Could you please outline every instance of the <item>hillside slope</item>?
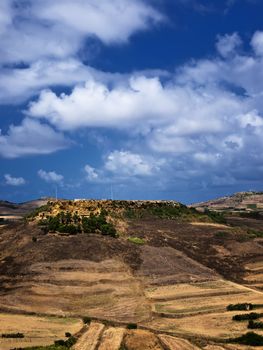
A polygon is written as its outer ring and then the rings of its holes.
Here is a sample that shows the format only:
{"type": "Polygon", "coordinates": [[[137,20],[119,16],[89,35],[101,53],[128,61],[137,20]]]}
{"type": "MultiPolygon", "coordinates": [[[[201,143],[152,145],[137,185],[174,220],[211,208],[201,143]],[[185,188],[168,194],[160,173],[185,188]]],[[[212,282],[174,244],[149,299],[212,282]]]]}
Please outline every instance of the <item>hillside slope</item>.
{"type": "Polygon", "coordinates": [[[236,323],[231,320],[233,314],[226,311],[227,305],[239,302],[261,305],[263,294],[263,268],[262,237],[254,236],[244,227],[232,226],[222,223],[222,216],[199,213],[176,202],[142,201],[52,201],[37,209],[27,216],[27,220],[12,222],[0,228],[0,310],[5,313],[17,313],[46,316],[81,317],[88,316],[92,318],[125,324],[132,322],[155,332],[163,332],[189,339],[224,339],[231,336],[238,336],[246,331],[246,323],[236,323]]]}

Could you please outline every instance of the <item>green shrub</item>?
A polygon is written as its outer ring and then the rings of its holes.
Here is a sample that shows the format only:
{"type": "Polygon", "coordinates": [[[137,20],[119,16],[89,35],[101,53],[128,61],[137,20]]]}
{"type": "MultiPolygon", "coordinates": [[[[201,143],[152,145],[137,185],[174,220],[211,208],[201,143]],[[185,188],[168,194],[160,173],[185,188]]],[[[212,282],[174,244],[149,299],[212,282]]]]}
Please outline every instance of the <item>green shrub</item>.
{"type": "Polygon", "coordinates": [[[137,329],[137,324],[135,323],[131,323],[127,324],[127,329],[137,329]]]}
{"type": "Polygon", "coordinates": [[[136,244],[142,245],[146,243],[145,242],[144,239],[143,239],[136,237],[130,237],[129,236],[128,241],[133,243],[136,244]]]}
{"type": "Polygon", "coordinates": [[[219,231],[215,233],[214,236],[216,238],[221,239],[225,239],[230,237],[230,233],[227,231],[219,231]]]}
{"type": "Polygon", "coordinates": [[[91,318],[87,316],[84,316],[82,319],[84,323],[85,324],[89,324],[91,322],[91,318]]]}
{"type": "Polygon", "coordinates": [[[65,332],[65,337],[69,338],[70,337],[72,336],[70,332],[65,332]]]}
{"type": "Polygon", "coordinates": [[[250,329],[263,329],[263,322],[256,322],[252,320],[249,320],[248,327],[250,329]]]}
{"type": "Polygon", "coordinates": [[[54,345],[57,346],[63,346],[67,348],[68,349],[70,348],[76,343],[77,339],[75,337],[71,336],[65,341],[63,340],[58,340],[54,341],[54,345]]]}
{"type": "Polygon", "coordinates": [[[240,321],[253,320],[261,318],[263,315],[262,313],[258,313],[252,312],[252,313],[236,315],[232,317],[232,320],[236,321],[240,321]]]}
{"type": "Polygon", "coordinates": [[[260,346],[263,345],[263,336],[260,335],[253,332],[249,332],[237,338],[232,338],[228,340],[228,341],[232,343],[236,343],[244,345],[256,346],[260,346]]]}
{"type": "Polygon", "coordinates": [[[262,238],[263,236],[263,231],[260,231],[252,229],[248,229],[247,232],[248,235],[253,238],[262,238]]]}
{"type": "Polygon", "coordinates": [[[244,310],[252,310],[254,308],[253,304],[249,303],[239,303],[237,304],[231,304],[227,306],[227,311],[244,310]]]}
{"type": "Polygon", "coordinates": [[[113,224],[106,221],[106,217],[105,217],[102,212],[100,215],[96,216],[93,214],[90,215],[90,217],[83,217],[82,219],[82,223],[83,231],[86,233],[96,233],[98,230],[101,234],[105,235],[108,235],[113,237],[117,237],[117,232],[113,224]]]}
{"type": "Polygon", "coordinates": [[[226,220],[223,213],[218,212],[209,210],[208,208],[205,208],[204,212],[209,218],[218,223],[222,224],[226,224],[226,220]]]}
{"type": "Polygon", "coordinates": [[[20,332],[16,333],[12,333],[2,334],[2,338],[24,338],[24,334],[23,333],[19,333],[20,332]]]}

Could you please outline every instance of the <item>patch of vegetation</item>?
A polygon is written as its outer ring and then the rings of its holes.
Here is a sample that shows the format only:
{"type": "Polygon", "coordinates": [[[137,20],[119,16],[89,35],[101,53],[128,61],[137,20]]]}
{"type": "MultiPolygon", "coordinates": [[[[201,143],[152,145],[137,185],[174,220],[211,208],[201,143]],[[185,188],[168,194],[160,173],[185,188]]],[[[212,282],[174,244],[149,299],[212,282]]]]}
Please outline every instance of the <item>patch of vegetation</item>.
{"type": "Polygon", "coordinates": [[[77,339],[74,337],[73,336],[69,337],[66,341],[62,340],[58,340],[54,341],[54,345],[61,346],[63,346],[69,349],[70,348],[77,342],[77,339]]]}
{"type": "Polygon", "coordinates": [[[145,244],[145,240],[137,237],[130,237],[129,236],[128,241],[133,243],[136,244],[142,245],[145,244]]]}
{"type": "Polygon", "coordinates": [[[226,239],[231,237],[230,233],[226,231],[219,231],[215,233],[214,236],[215,238],[222,239],[226,239]]]}
{"type": "MultiPolygon", "coordinates": [[[[257,219],[258,220],[263,219],[263,215],[258,211],[252,211],[248,212],[240,212],[239,215],[240,217],[247,218],[257,219]]],[[[251,208],[254,209],[256,208],[251,208]]]]}
{"type": "Polygon", "coordinates": [[[55,216],[50,216],[44,219],[39,221],[39,224],[45,232],[58,232],[73,235],[83,232],[86,233],[97,233],[114,237],[118,236],[116,229],[112,223],[107,222],[106,217],[106,213],[103,211],[98,215],[91,214],[89,217],[80,217],[76,211],[73,215],[69,212],[62,211],[55,216]]]}
{"type": "Polygon", "coordinates": [[[232,320],[236,321],[240,321],[253,320],[261,318],[263,315],[263,313],[257,313],[254,312],[246,314],[234,315],[232,318],[232,320]]]}
{"type": "Polygon", "coordinates": [[[198,220],[207,217],[202,213],[198,212],[195,208],[189,208],[185,205],[174,202],[150,202],[152,203],[146,202],[141,204],[138,208],[130,202],[128,208],[126,203],[123,204],[125,209],[124,213],[124,217],[130,219],[138,219],[142,218],[153,217],[163,219],[172,219],[170,220],[180,219],[184,221],[188,221],[196,219],[198,220]]]}
{"type": "Polygon", "coordinates": [[[4,218],[0,218],[0,225],[3,225],[5,223],[5,219],[4,218]]]}
{"type": "Polygon", "coordinates": [[[103,212],[101,214],[96,216],[97,215],[92,214],[88,217],[86,217],[82,218],[82,224],[83,232],[86,233],[94,233],[98,232],[102,234],[103,235],[108,235],[114,237],[118,237],[117,232],[113,224],[106,221],[106,218],[103,212]]]}
{"type": "Polygon", "coordinates": [[[232,343],[236,343],[244,345],[256,346],[260,346],[263,345],[263,336],[260,335],[253,332],[249,332],[237,338],[232,338],[228,339],[228,342],[232,343]]]}
{"type": "Polygon", "coordinates": [[[91,318],[87,316],[84,316],[82,319],[84,324],[90,324],[91,320],[91,318]]]}
{"type": "Polygon", "coordinates": [[[249,320],[248,327],[250,329],[263,329],[263,322],[256,322],[252,320],[249,320]]]}
{"type": "Polygon", "coordinates": [[[252,229],[248,229],[247,232],[248,235],[253,238],[262,238],[263,236],[263,231],[260,231],[252,229]]]}
{"type": "Polygon", "coordinates": [[[20,332],[16,333],[10,333],[2,334],[2,338],[23,338],[25,337],[23,333],[19,333],[20,332]]]}
{"type": "Polygon", "coordinates": [[[208,208],[205,208],[204,212],[212,221],[222,224],[226,224],[226,220],[223,213],[209,210],[208,208]]]}
{"type": "Polygon", "coordinates": [[[246,310],[250,310],[254,309],[254,305],[250,303],[239,303],[237,304],[231,304],[227,306],[227,311],[246,310]]]}
{"type": "Polygon", "coordinates": [[[133,330],[131,329],[137,329],[138,327],[136,323],[128,323],[127,325],[127,329],[133,330]]]}

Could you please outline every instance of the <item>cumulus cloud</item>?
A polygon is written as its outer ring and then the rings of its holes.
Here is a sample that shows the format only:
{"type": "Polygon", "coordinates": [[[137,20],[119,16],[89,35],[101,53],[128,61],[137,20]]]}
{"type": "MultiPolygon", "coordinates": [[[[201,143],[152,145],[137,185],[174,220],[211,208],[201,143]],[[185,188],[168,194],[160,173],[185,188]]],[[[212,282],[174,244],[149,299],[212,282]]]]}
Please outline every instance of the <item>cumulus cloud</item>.
{"type": "Polygon", "coordinates": [[[252,41],[251,39],[251,44],[256,54],[260,56],[263,56],[263,32],[259,31],[257,31],[253,36],[252,41]]]}
{"type": "Polygon", "coordinates": [[[38,122],[38,121],[27,118],[19,125],[10,125],[8,132],[4,135],[0,134],[0,156],[7,158],[15,158],[23,156],[33,155],[40,154],[49,154],[59,150],[65,149],[69,146],[69,142],[62,133],[57,132],[49,126],[38,122]]]}
{"type": "Polygon", "coordinates": [[[213,58],[193,61],[178,68],[175,73],[164,79],[160,76],[150,76],[140,73],[120,78],[112,84],[93,77],[84,84],[79,84],[68,94],[57,95],[50,90],[43,91],[38,100],[30,104],[27,114],[34,118],[43,119],[64,131],[76,130],[80,128],[105,127],[122,130],[130,139],[136,139],[137,146],[144,150],[142,155],[131,147],[128,151],[113,151],[106,160],[105,168],[108,172],[116,170],[127,177],[140,173],[137,160],[147,174],[152,172],[152,163],[148,161],[148,154],[153,154],[155,159],[161,157],[166,160],[164,167],[170,167],[176,176],[194,176],[204,176],[205,168],[209,169],[212,184],[224,183],[218,175],[222,168],[230,167],[229,181],[234,178],[249,176],[242,170],[239,175],[233,173],[235,168],[240,170],[245,158],[261,175],[260,165],[262,161],[263,131],[263,58],[260,54],[261,33],[257,32],[252,39],[251,44],[254,51],[248,53],[238,50],[242,42],[237,33],[220,37],[216,43],[220,56],[213,58]]]}
{"type": "Polygon", "coordinates": [[[234,33],[230,35],[227,34],[223,36],[219,36],[216,45],[216,47],[219,53],[224,57],[226,57],[233,54],[236,54],[236,51],[239,46],[241,46],[242,42],[241,38],[239,36],[237,33],[234,33]]]}
{"type": "Polygon", "coordinates": [[[87,180],[92,182],[97,180],[99,179],[99,175],[96,170],[96,169],[90,166],[91,165],[86,165],[84,169],[86,173],[86,178],[87,180]]]}
{"type": "Polygon", "coordinates": [[[38,101],[31,103],[28,113],[30,116],[35,117],[48,119],[51,123],[64,130],[68,130],[77,129],[84,126],[89,127],[97,127],[102,126],[123,128],[123,126],[128,126],[136,120],[144,119],[149,119],[154,123],[160,114],[164,114],[165,117],[171,117],[175,110],[177,110],[177,102],[180,97],[171,89],[163,87],[158,78],[147,78],[143,76],[131,77],[128,82],[109,90],[107,85],[95,80],[90,80],[83,86],[77,86],[70,95],[64,94],[58,96],[50,90],[46,90],[41,93],[38,101]]]}
{"type": "Polygon", "coordinates": [[[43,180],[46,182],[51,183],[53,183],[61,185],[63,184],[64,177],[62,175],[58,174],[54,171],[47,172],[47,171],[40,169],[38,172],[38,176],[43,180]]]}
{"type": "MultiPolygon", "coordinates": [[[[10,104],[22,102],[32,96],[37,94],[40,90],[49,86],[72,86],[76,84],[90,79],[93,75],[96,76],[96,71],[89,67],[84,65],[79,61],[75,59],[67,59],[63,60],[42,60],[34,62],[28,67],[22,69],[20,68],[10,68],[6,67],[1,70],[0,81],[0,104],[10,104]]],[[[100,76],[102,79],[102,74],[100,76]]]]}
{"type": "Polygon", "coordinates": [[[5,180],[5,182],[7,185],[14,186],[20,186],[25,184],[26,182],[24,178],[22,177],[13,177],[9,174],[5,174],[4,176],[5,180]]]}
{"type": "Polygon", "coordinates": [[[54,2],[53,0],[40,0],[36,1],[30,0],[20,3],[13,0],[1,0],[0,33],[1,46],[0,51],[0,61],[7,63],[24,62],[32,62],[36,60],[49,57],[61,59],[76,55],[84,43],[85,39],[94,37],[107,44],[126,42],[132,34],[139,30],[145,30],[154,23],[160,22],[164,17],[150,6],[139,0],[132,1],[126,0],[111,0],[113,1],[102,0],[98,1],[94,0],[62,0],[54,2]]]}
{"type": "Polygon", "coordinates": [[[136,154],[129,151],[114,151],[109,154],[105,163],[105,169],[119,176],[147,176],[152,175],[154,170],[158,167],[154,165],[154,160],[151,161],[147,159],[139,154],[136,154]]]}

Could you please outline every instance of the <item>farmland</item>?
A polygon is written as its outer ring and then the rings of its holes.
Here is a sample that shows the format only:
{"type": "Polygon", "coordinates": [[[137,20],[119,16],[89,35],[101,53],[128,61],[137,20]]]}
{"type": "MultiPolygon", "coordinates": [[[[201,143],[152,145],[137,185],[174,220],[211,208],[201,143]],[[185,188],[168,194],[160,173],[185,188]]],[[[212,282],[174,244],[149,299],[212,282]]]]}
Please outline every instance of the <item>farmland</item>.
{"type": "MultiPolygon", "coordinates": [[[[25,333],[24,339],[1,339],[3,350],[19,346],[48,345],[59,339],[65,340],[65,331],[77,336],[76,350],[105,349],[146,350],[181,349],[190,350],[249,349],[230,342],[230,338],[240,337],[248,332],[248,321],[234,322],[231,317],[251,311],[227,311],[227,305],[240,303],[258,305],[256,311],[263,314],[263,256],[262,252],[263,238],[250,232],[247,226],[247,218],[238,217],[244,224],[228,224],[234,217],[224,217],[219,214],[203,214],[175,202],[111,201],[59,201],[46,204],[21,220],[14,220],[1,226],[0,235],[0,322],[2,334],[25,333]],[[104,229],[109,222],[116,229],[117,235],[108,234],[104,229]],[[62,233],[64,225],[79,226],[78,230],[62,233]],[[84,325],[82,321],[83,316],[92,319],[91,325],[84,325]],[[137,329],[128,329],[130,324],[136,325],[137,329]]],[[[257,329],[256,334],[263,335],[262,329],[257,329]]],[[[258,226],[262,221],[253,218],[258,226]]]]}

